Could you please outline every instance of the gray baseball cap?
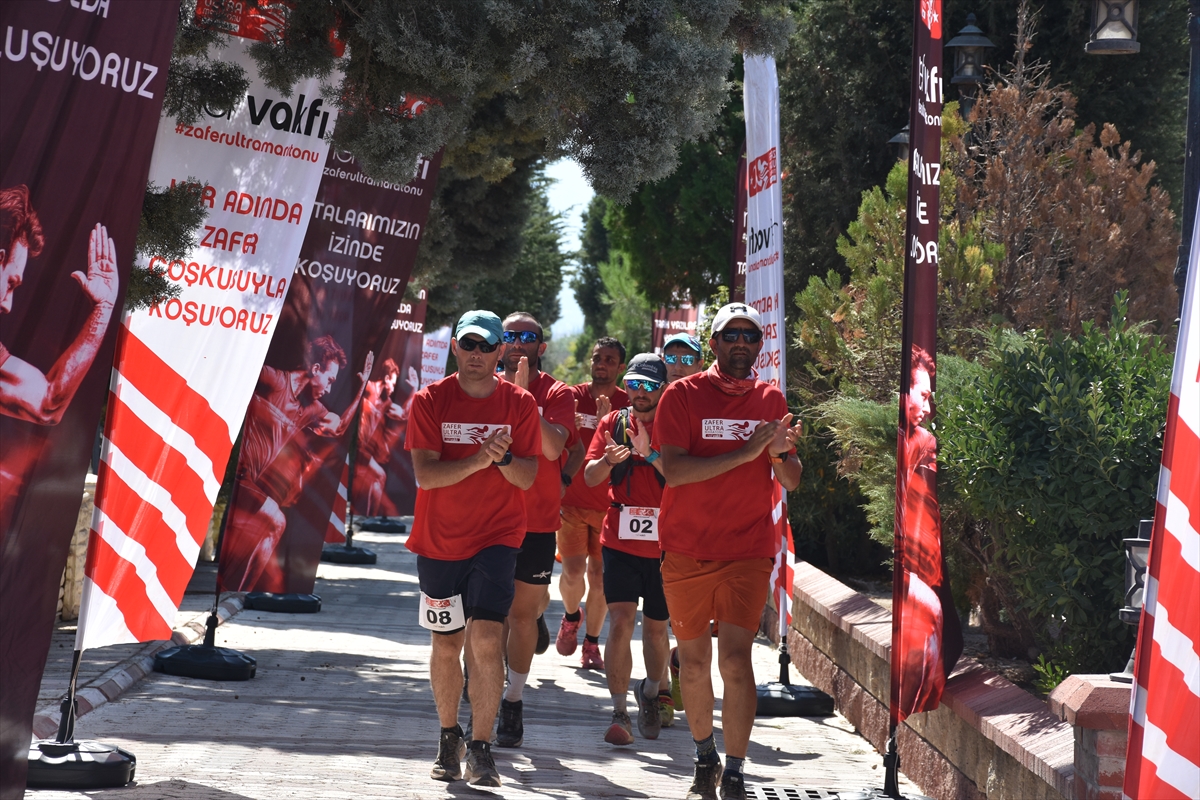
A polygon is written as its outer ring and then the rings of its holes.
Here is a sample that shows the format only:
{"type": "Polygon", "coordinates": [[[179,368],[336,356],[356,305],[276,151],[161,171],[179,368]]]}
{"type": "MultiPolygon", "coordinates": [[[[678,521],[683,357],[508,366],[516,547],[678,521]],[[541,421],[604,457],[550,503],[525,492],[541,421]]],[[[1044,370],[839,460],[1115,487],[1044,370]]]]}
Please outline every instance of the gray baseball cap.
{"type": "Polygon", "coordinates": [[[667,375],[665,363],[660,356],[652,353],[641,353],[631,359],[624,377],[626,380],[643,379],[663,383],[667,383],[667,375]]]}

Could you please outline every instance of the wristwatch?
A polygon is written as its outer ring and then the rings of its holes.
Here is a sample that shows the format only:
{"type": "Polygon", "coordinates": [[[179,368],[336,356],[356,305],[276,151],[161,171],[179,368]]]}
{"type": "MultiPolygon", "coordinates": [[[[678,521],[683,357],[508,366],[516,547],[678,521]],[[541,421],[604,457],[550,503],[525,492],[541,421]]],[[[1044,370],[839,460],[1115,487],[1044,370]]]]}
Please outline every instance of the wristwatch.
{"type": "Polygon", "coordinates": [[[781,464],[787,461],[791,455],[791,451],[786,451],[782,454],[778,456],[771,455],[768,450],[769,462],[774,463],[781,464]]]}
{"type": "Polygon", "coordinates": [[[660,452],[652,449],[648,455],[644,458],[645,462],[651,464],[655,462],[660,456],[660,452]]]}
{"type": "Polygon", "coordinates": [[[562,472],[560,476],[561,476],[561,480],[564,486],[568,486],[569,487],[572,483],[572,477],[565,472],[562,472]]]}
{"type": "Polygon", "coordinates": [[[494,461],[493,464],[495,466],[500,467],[509,465],[513,460],[513,456],[510,449],[504,455],[499,461],[494,461]]]}

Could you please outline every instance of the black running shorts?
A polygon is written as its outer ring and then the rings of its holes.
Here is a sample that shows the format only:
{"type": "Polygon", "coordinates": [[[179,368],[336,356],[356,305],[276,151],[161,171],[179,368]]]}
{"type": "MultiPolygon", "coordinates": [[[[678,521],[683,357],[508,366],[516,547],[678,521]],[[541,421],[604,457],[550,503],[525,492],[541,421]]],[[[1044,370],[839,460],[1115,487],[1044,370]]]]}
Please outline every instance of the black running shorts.
{"type": "Polygon", "coordinates": [[[556,546],[556,533],[528,532],[525,536],[516,563],[515,580],[534,585],[549,585],[554,570],[556,546]]]}
{"type": "Polygon", "coordinates": [[[503,622],[508,615],[514,596],[513,579],[518,550],[509,546],[495,545],[484,549],[470,558],[456,561],[441,560],[417,556],[417,568],[420,590],[430,598],[445,599],[462,594],[466,618],[503,622]]]}
{"type": "Polygon", "coordinates": [[[661,576],[659,559],[636,556],[605,546],[602,548],[604,573],[603,585],[606,603],[625,602],[637,603],[639,598],[643,599],[643,615],[647,618],[665,622],[669,617],[661,576]]]}

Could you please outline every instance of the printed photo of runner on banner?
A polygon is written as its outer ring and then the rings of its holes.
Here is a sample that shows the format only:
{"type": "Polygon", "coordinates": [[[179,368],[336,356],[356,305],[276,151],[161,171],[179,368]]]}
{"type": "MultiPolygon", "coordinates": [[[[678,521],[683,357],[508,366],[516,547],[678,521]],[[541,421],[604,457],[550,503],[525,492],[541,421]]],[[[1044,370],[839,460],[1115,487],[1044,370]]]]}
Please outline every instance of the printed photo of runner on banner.
{"type": "Polygon", "coordinates": [[[0,355],[0,606],[4,611],[0,649],[0,780],[5,798],[22,796],[35,706],[53,628],[61,574],[74,528],[111,366],[121,307],[127,287],[178,13],[178,3],[94,5],[8,2],[0,4],[0,27],[7,35],[0,86],[0,355]]]}
{"type": "Polygon", "coordinates": [[[910,714],[937,709],[946,680],[962,651],[961,627],[952,600],[942,544],[941,520],[937,497],[937,440],[928,427],[933,414],[936,368],[939,207],[939,186],[927,178],[939,172],[925,166],[940,163],[943,92],[941,0],[923,0],[914,7],[914,42],[910,117],[910,148],[904,290],[896,490],[890,716],[891,732],[910,714]]]}
{"type": "Polygon", "coordinates": [[[353,422],[365,393],[382,398],[391,366],[376,357],[400,306],[415,260],[437,177],[440,153],[420,162],[415,180],[403,186],[377,182],[364,175],[350,154],[330,152],[281,317],[247,411],[236,478],[219,559],[219,584],[224,590],[311,593],[348,453],[353,422]]]}
{"type": "Polygon", "coordinates": [[[369,383],[364,394],[354,457],[352,500],[353,515],[361,517],[385,517],[411,515],[415,506],[416,484],[411,455],[404,447],[412,399],[423,383],[421,376],[426,304],[422,290],[418,302],[402,302],[379,353],[380,366],[376,371],[382,377],[369,383]]]}

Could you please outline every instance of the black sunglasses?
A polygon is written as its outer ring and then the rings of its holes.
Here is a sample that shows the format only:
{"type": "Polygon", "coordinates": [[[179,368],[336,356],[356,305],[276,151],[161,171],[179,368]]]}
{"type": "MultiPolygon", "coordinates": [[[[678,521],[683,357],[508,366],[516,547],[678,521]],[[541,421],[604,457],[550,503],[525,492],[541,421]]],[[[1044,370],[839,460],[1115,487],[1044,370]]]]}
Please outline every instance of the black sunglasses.
{"type": "Polygon", "coordinates": [[[519,340],[523,344],[530,344],[541,341],[541,335],[535,332],[529,331],[504,331],[502,337],[505,344],[512,344],[519,340]]]}
{"type": "Polygon", "coordinates": [[[760,330],[740,329],[726,329],[719,332],[721,339],[727,343],[733,343],[737,341],[740,334],[745,342],[752,344],[760,342],[762,338],[762,333],[760,330]]]}
{"type": "Polygon", "coordinates": [[[695,355],[664,355],[663,357],[666,364],[673,365],[677,363],[682,363],[683,365],[690,366],[694,365],[699,357],[695,355]]]}
{"type": "Polygon", "coordinates": [[[457,339],[458,347],[467,352],[473,351],[477,348],[484,353],[493,353],[498,347],[500,343],[492,344],[488,343],[482,340],[464,339],[457,339]]]}

